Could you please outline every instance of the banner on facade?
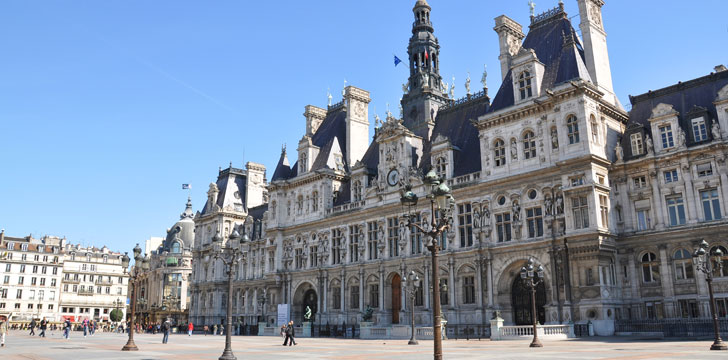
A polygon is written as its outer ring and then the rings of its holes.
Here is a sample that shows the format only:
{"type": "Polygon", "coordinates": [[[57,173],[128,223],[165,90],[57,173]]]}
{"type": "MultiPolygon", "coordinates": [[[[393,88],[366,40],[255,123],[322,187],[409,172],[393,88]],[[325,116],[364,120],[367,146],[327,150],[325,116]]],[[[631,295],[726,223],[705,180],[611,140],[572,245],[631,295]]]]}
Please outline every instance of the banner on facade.
{"type": "Polygon", "coordinates": [[[280,326],[287,324],[289,321],[289,305],[287,304],[278,304],[277,311],[277,325],[280,326]]]}

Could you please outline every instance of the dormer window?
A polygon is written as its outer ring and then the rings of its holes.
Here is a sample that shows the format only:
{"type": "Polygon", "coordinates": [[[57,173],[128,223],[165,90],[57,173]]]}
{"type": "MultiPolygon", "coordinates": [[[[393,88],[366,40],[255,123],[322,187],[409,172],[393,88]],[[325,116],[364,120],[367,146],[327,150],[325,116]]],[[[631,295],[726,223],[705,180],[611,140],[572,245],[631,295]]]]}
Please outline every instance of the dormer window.
{"type": "Polygon", "coordinates": [[[630,135],[631,151],[633,156],[640,155],[643,153],[643,146],[642,135],[639,133],[635,133],[630,135]]]}
{"type": "Polygon", "coordinates": [[[574,144],[579,143],[580,139],[579,138],[579,130],[577,117],[574,115],[569,115],[566,122],[567,126],[569,142],[570,144],[574,144]]]}
{"type": "Polygon", "coordinates": [[[436,163],[436,172],[440,178],[446,178],[447,176],[447,161],[445,157],[441,156],[437,158],[436,163]]]}
{"type": "Polygon", "coordinates": [[[524,71],[519,75],[518,82],[519,86],[520,98],[522,100],[532,97],[532,81],[533,77],[529,71],[524,71]]]}
{"type": "Polygon", "coordinates": [[[693,135],[695,142],[699,142],[703,141],[707,139],[707,131],[705,121],[703,117],[699,117],[691,120],[693,135]]]}
{"type": "Polygon", "coordinates": [[[494,156],[495,166],[502,166],[506,164],[505,148],[505,144],[503,140],[501,139],[497,139],[494,144],[494,156]]]}
{"type": "Polygon", "coordinates": [[[362,200],[362,186],[361,181],[357,180],[353,182],[352,188],[352,192],[353,198],[355,202],[358,202],[362,200]]]}
{"type": "Polygon", "coordinates": [[[300,156],[299,163],[299,172],[302,173],[307,171],[308,170],[307,161],[307,155],[306,153],[302,153],[300,156]]]}
{"type": "Polygon", "coordinates": [[[523,134],[523,146],[524,158],[527,159],[536,158],[536,148],[535,137],[533,132],[529,130],[523,134]]]}
{"type": "Polygon", "coordinates": [[[670,124],[666,124],[658,127],[661,138],[662,146],[663,149],[666,149],[674,147],[674,141],[672,128],[670,124]]]}

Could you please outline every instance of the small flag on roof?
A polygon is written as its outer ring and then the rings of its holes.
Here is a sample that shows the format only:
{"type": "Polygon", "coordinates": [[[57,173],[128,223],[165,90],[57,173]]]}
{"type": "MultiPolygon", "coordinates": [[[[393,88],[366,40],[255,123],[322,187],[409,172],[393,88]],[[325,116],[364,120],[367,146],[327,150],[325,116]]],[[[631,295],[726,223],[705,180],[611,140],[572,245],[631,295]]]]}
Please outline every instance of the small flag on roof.
{"type": "Polygon", "coordinates": [[[403,61],[400,59],[395,55],[394,56],[394,63],[395,67],[400,63],[403,61]]]}
{"type": "Polygon", "coordinates": [[[182,188],[183,190],[186,189],[191,189],[191,185],[189,184],[182,184],[182,188]]]}
{"type": "Polygon", "coordinates": [[[426,60],[430,59],[429,58],[429,55],[427,51],[427,49],[425,49],[425,53],[424,55],[426,60]]]}

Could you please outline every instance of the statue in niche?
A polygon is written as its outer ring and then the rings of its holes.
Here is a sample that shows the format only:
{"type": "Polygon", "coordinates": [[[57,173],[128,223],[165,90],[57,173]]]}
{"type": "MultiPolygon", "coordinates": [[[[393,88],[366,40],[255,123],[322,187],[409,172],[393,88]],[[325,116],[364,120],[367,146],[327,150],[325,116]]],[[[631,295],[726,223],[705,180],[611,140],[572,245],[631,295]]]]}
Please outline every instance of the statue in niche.
{"type": "Polygon", "coordinates": [[[616,161],[622,161],[624,157],[624,151],[620,143],[618,141],[615,147],[615,149],[616,161]]]}
{"type": "Polygon", "coordinates": [[[481,218],[480,209],[475,208],[473,212],[473,218],[472,222],[473,228],[479,229],[481,226],[481,218]]]}
{"type": "Polygon", "coordinates": [[[488,206],[489,205],[483,205],[481,212],[481,221],[482,227],[487,228],[489,228],[491,224],[490,213],[488,206]]]}
{"type": "Polygon", "coordinates": [[[422,75],[423,83],[423,87],[429,87],[429,74],[427,72],[423,72],[422,75]]]}
{"type": "Polygon", "coordinates": [[[721,132],[720,131],[720,127],[717,121],[713,121],[712,127],[711,128],[711,132],[714,140],[718,140],[722,138],[721,132]]]}
{"type": "Polygon", "coordinates": [[[647,153],[649,154],[653,154],[654,150],[654,145],[652,140],[650,136],[648,135],[646,135],[646,141],[645,139],[647,153]]]}
{"type": "Polygon", "coordinates": [[[680,147],[684,147],[686,144],[686,136],[684,130],[680,127],[678,127],[678,143],[680,147]]]}
{"type": "Polygon", "coordinates": [[[517,147],[517,143],[515,138],[511,138],[510,146],[511,150],[511,156],[513,160],[517,160],[518,158],[518,156],[517,151],[518,153],[517,147]]]}
{"type": "Polygon", "coordinates": [[[512,213],[513,213],[512,217],[514,222],[516,222],[520,221],[520,214],[521,208],[518,202],[518,200],[513,200],[512,205],[512,213]]]}
{"type": "Polygon", "coordinates": [[[556,214],[559,215],[563,214],[564,212],[563,195],[559,194],[556,198],[556,203],[555,201],[556,209],[556,214]]]}
{"type": "Polygon", "coordinates": [[[547,216],[550,215],[552,215],[552,211],[553,203],[552,199],[549,195],[549,197],[546,197],[544,202],[545,212],[547,216]]]}
{"type": "Polygon", "coordinates": [[[557,149],[559,146],[558,139],[558,135],[557,131],[555,127],[552,127],[551,130],[551,137],[552,149],[557,149]]]}

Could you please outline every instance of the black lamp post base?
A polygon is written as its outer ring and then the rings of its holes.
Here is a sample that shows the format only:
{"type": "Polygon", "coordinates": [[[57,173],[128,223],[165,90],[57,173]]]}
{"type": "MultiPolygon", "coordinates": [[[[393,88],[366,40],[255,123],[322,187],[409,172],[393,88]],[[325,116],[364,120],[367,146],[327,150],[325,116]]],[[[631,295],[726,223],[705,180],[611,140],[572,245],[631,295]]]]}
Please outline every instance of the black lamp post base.
{"type": "Polygon", "coordinates": [[[717,340],[711,345],[710,350],[728,350],[728,345],[721,340],[717,340]]]}
{"type": "Polygon", "coordinates": [[[237,360],[237,359],[234,355],[231,349],[225,349],[219,360],[237,360]]]}
{"type": "Polygon", "coordinates": [[[130,341],[120,350],[125,351],[138,351],[138,348],[133,341],[130,341]]]}
{"type": "Polygon", "coordinates": [[[538,339],[534,339],[530,345],[530,347],[543,347],[543,345],[538,339]]]}
{"type": "Polygon", "coordinates": [[[418,341],[415,339],[411,339],[408,341],[408,345],[418,345],[418,341]]]}

